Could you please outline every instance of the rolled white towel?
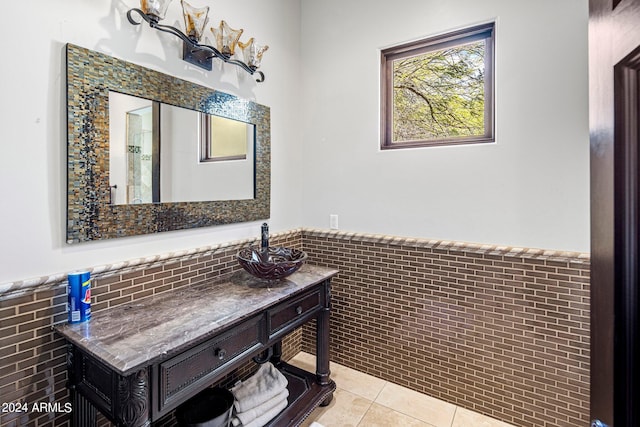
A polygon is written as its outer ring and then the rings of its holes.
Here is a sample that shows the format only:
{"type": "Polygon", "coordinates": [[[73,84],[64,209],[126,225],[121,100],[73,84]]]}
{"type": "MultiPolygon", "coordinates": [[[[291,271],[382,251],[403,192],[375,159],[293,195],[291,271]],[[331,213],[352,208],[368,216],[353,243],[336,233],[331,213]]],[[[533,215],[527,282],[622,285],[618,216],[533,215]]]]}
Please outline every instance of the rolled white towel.
{"type": "Polygon", "coordinates": [[[282,410],[286,408],[288,403],[286,398],[279,403],[269,411],[265,413],[248,424],[244,424],[243,427],[262,427],[279,414],[282,410]]]}
{"type": "Polygon", "coordinates": [[[262,364],[254,375],[245,381],[230,389],[234,395],[235,399],[234,405],[237,412],[244,412],[257,406],[271,399],[286,389],[288,382],[285,376],[269,362],[262,364]]]}
{"type": "Polygon", "coordinates": [[[267,413],[272,409],[280,404],[282,400],[286,400],[289,394],[289,390],[285,389],[271,399],[259,405],[244,412],[238,412],[234,415],[234,419],[231,423],[235,426],[241,425],[245,426],[247,425],[256,419],[267,413]]]}

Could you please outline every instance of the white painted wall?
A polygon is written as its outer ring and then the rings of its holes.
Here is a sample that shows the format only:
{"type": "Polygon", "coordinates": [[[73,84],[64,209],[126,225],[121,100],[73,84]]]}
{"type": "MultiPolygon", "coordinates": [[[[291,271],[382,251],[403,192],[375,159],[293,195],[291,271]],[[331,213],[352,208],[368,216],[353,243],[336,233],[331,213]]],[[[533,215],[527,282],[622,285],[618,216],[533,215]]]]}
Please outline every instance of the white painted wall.
{"type": "Polygon", "coordinates": [[[302,198],[304,226],[329,228],[329,214],[338,214],[341,230],[562,250],[589,251],[589,198],[587,46],[588,0],[393,0],[302,0],[302,50],[304,114],[303,125],[305,189],[302,198]],[[380,48],[491,20],[496,20],[496,144],[379,151],[379,54],[380,48]]]}
{"type": "MultiPolygon", "coordinates": [[[[66,196],[66,108],[64,45],[68,42],[120,58],[270,106],[272,122],[272,190],[271,227],[275,232],[300,226],[300,178],[301,138],[299,64],[300,5],[298,0],[251,1],[247,0],[198,0],[198,5],[210,5],[213,26],[223,18],[235,28],[244,27],[245,34],[271,46],[261,64],[267,80],[260,84],[230,66],[206,73],[181,61],[181,46],[176,39],[144,26],[133,27],[126,19],[126,10],[139,6],[138,0],[36,0],[27,7],[21,2],[3,3],[4,22],[0,28],[3,64],[0,71],[0,196],[2,211],[0,218],[0,283],[26,279],[140,257],[202,246],[259,235],[260,222],[247,223],[71,245],[65,244],[66,196]]],[[[170,5],[166,20],[169,24],[183,26],[179,0],[170,5]]]]}
{"type": "MultiPolygon", "coordinates": [[[[173,232],[73,245],[64,244],[66,211],[66,111],[64,46],[67,41],[268,105],[272,112],[272,185],[271,230],[276,231],[302,226],[329,228],[329,214],[339,214],[340,228],[346,230],[588,252],[587,0],[392,0],[268,0],[200,0],[199,5],[210,4],[213,23],[222,18],[271,46],[262,63],[267,82],[258,85],[231,67],[206,73],[179,60],[181,48],[177,40],[145,27],[133,27],[126,21],[125,12],[139,3],[135,0],[35,0],[26,11],[20,1],[3,4],[4,20],[1,30],[3,65],[0,69],[0,191],[0,283],[29,278],[259,235],[259,222],[173,232]],[[378,144],[379,49],[390,45],[493,19],[497,19],[497,144],[490,145],[379,152],[378,144]]],[[[171,4],[166,22],[182,25],[178,0],[171,4]]]]}

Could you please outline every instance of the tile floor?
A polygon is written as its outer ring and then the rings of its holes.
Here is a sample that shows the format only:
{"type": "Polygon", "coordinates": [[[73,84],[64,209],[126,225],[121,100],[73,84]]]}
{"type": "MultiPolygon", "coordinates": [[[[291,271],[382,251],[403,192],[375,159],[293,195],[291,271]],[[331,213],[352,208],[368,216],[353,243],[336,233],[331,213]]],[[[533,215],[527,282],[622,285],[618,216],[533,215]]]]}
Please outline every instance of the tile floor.
{"type": "MultiPolygon", "coordinates": [[[[496,427],[514,427],[508,424],[394,384],[337,364],[332,362],[330,366],[332,379],[336,382],[337,386],[334,398],[329,406],[315,410],[301,427],[308,427],[315,421],[326,427],[496,427]]],[[[311,372],[315,372],[315,356],[302,352],[288,362],[311,372]]]]}

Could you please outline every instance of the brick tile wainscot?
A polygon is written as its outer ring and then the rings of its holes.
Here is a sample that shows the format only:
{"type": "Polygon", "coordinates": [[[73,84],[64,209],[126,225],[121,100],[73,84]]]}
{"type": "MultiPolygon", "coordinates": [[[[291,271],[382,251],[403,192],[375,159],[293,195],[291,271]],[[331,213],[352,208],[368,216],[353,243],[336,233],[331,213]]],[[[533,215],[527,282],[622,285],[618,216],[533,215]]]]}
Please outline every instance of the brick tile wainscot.
{"type": "MultiPolygon", "coordinates": [[[[306,229],[299,229],[271,235],[271,244],[305,249],[311,263],[339,269],[340,273],[332,280],[331,359],[338,363],[519,426],[573,426],[589,424],[589,254],[571,253],[306,229]]],[[[66,321],[66,272],[56,275],[0,285],[0,392],[3,402],[46,402],[63,404],[68,401],[64,342],[50,330],[53,324],[66,321]]],[[[257,241],[247,240],[92,268],[92,310],[99,311],[239,270],[235,255],[238,249],[257,241]]],[[[49,413],[28,411],[23,413],[1,413],[0,426],[56,427],[69,425],[69,415],[62,411],[49,413]]],[[[285,360],[301,351],[314,352],[314,327],[304,328],[288,336],[283,345],[285,360]]],[[[249,375],[255,366],[248,364],[221,381],[225,386],[249,375]]],[[[157,424],[163,427],[176,425],[172,415],[157,424]]],[[[100,416],[99,425],[108,426],[112,424],[100,416]]]]}

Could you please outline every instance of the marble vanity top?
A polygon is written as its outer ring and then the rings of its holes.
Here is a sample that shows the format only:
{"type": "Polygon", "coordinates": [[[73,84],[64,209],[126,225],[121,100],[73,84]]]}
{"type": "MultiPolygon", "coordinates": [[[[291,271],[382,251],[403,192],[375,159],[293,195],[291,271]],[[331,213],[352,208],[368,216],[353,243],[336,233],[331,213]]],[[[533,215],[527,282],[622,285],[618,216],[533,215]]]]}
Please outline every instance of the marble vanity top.
{"type": "Polygon", "coordinates": [[[190,286],[95,313],[88,322],[76,324],[64,324],[56,326],[56,330],[69,341],[100,360],[124,376],[141,367],[170,356],[193,343],[198,342],[286,298],[337,274],[338,270],[306,264],[297,272],[283,280],[270,284],[259,280],[243,271],[218,279],[190,286]]]}

